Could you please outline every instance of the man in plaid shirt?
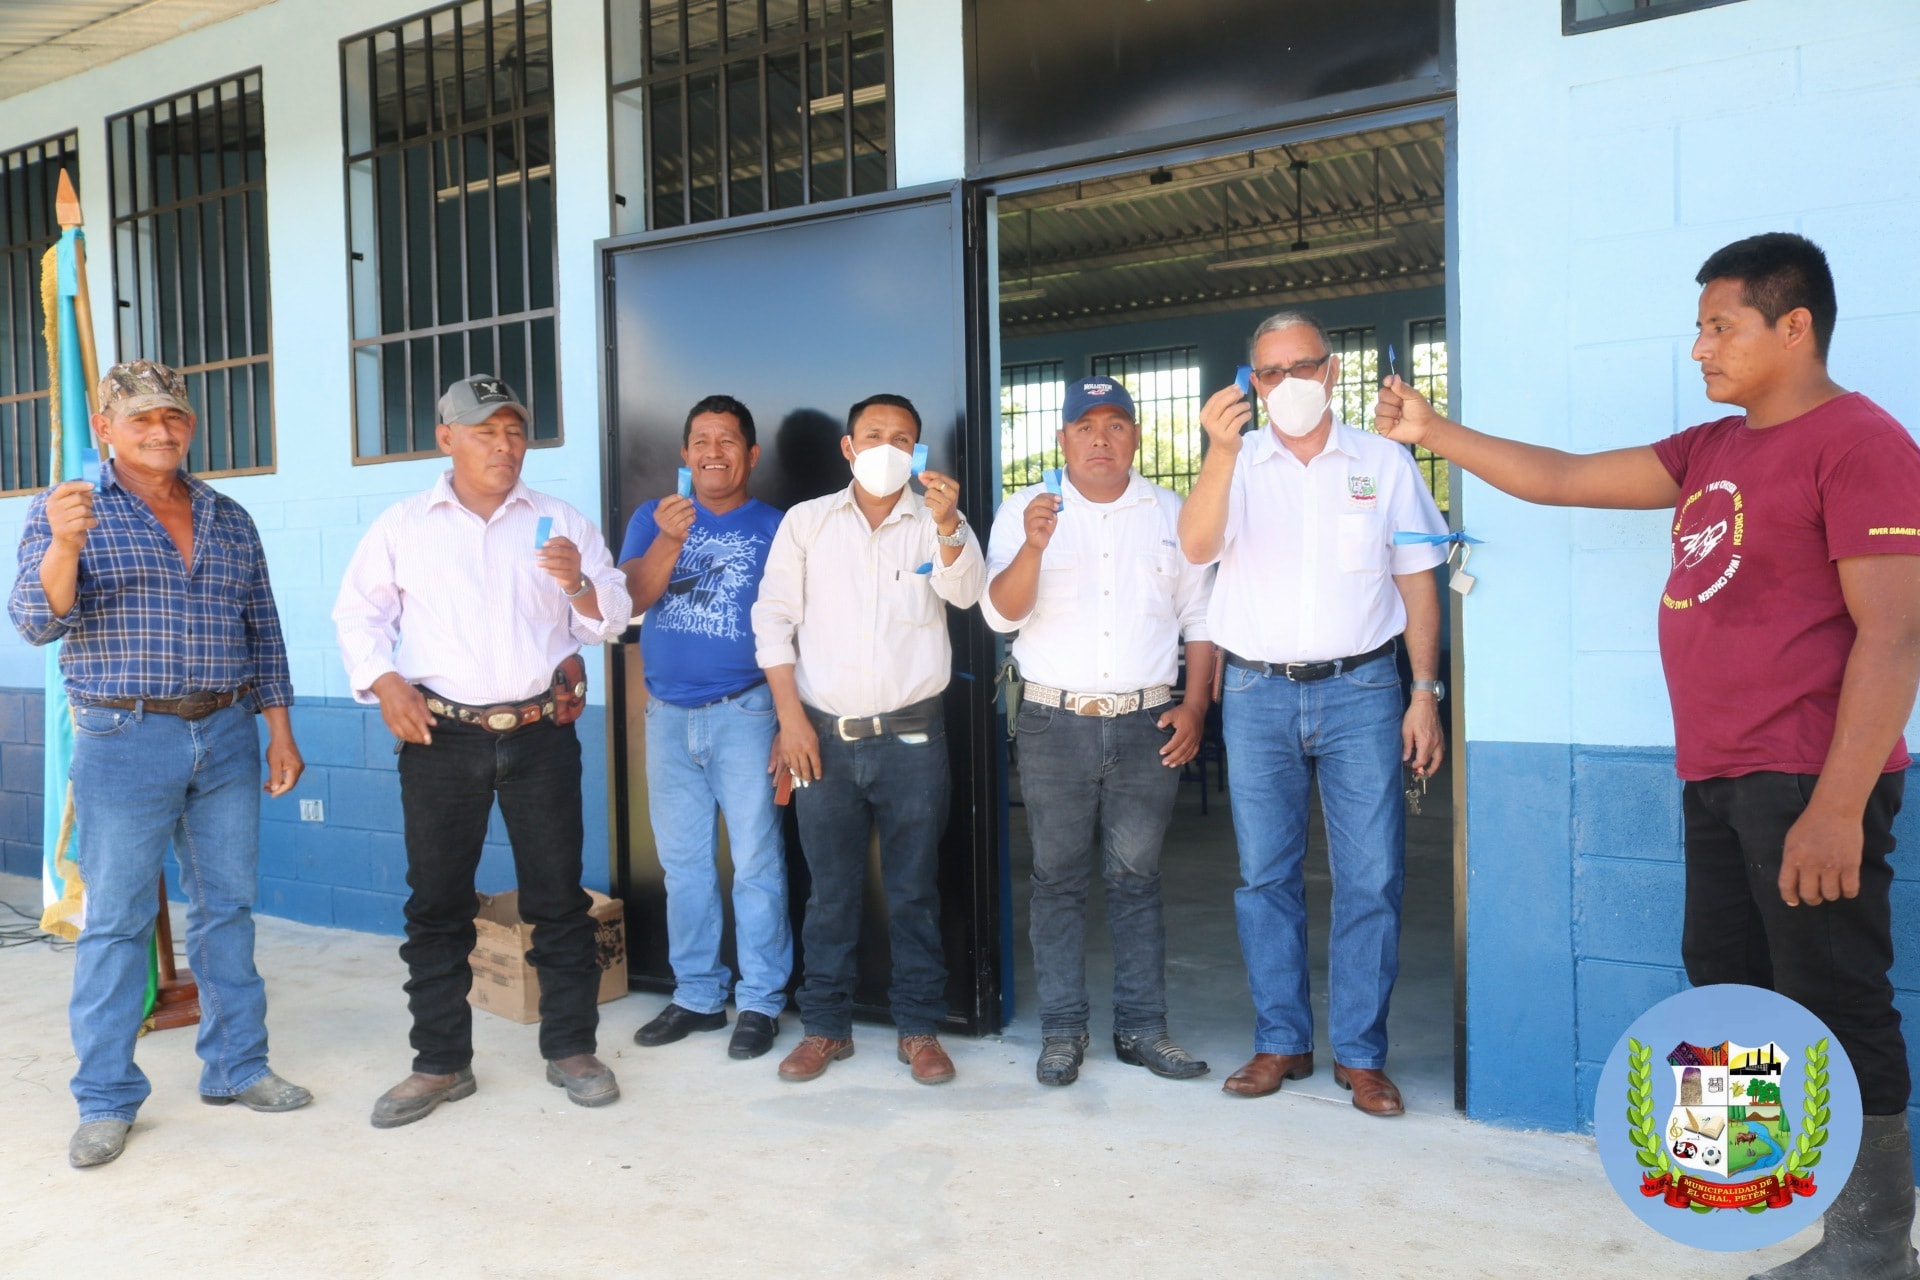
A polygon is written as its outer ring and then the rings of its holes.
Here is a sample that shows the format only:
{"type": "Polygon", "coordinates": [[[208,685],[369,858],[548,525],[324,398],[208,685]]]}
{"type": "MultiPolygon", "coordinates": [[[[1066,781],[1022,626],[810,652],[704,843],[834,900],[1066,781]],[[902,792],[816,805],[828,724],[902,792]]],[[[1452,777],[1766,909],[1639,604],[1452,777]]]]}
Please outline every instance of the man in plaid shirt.
{"type": "Polygon", "coordinates": [[[33,499],[22,540],[8,614],[21,635],[35,645],[64,639],[61,664],[76,731],[70,772],[78,863],[86,889],[86,921],[77,944],[69,1023],[79,1065],[71,1085],[82,1120],[68,1151],[75,1168],[114,1160],[150,1086],[132,1056],[140,1027],[161,860],[172,843],[188,908],[187,954],[202,992],[199,1038],[202,1101],[266,1111],[290,1111],[311,1101],[311,1093],[280,1078],[268,1067],[264,986],[252,963],[262,763],[255,710],[268,721],[266,794],[290,792],[304,768],[288,720],[293,689],[262,547],[247,512],[184,470],[195,421],[182,375],[152,361],[113,366],[101,381],[93,430],[112,452],[97,481],[70,480],[33,499]]]}

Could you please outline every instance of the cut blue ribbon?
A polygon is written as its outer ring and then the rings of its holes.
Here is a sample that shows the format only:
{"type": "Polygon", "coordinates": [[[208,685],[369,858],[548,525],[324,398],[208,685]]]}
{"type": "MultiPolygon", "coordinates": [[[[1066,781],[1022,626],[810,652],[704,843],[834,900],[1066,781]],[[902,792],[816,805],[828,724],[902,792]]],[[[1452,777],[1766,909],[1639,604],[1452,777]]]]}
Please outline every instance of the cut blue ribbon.
{"type": "Polygon", "coordinates": [[[1453,544],[1480,545],[1483,541],[1470,536],[1463,531],[1452,531],[1440,534],[1435,534],[1412,531],[1395,531],[1393,538],[1393,545],[1444,545],[1453,544]]]}
{"type": "Polygon", "coordinates": [[[933,566],[932,562],[925,562],[914,570],[915,573],[921,575],[930,575],[933,570],[933,566]]]}

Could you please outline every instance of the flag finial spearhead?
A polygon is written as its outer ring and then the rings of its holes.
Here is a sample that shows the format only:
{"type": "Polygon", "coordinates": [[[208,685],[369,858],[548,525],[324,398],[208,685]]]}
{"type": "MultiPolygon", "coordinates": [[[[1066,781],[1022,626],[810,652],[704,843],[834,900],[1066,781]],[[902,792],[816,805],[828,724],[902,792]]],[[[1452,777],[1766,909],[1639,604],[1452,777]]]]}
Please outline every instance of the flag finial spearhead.
{"type": "Polygon", "coordinates": [[[56,220],[63,229],[81,226],[83,219],[80,201],[68,172],[63,166],[59,173],[56,197],[56,220]]]}

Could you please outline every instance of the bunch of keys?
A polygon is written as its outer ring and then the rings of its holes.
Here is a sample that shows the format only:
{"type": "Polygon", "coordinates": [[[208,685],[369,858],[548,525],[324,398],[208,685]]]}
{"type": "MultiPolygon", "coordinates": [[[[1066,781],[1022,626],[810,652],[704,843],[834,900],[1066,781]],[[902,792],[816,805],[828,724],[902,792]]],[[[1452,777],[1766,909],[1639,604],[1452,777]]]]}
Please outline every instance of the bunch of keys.
{"type": "Polygon", "coordinates": [[[1419,816],[1421,812],[1421,804],[1428,785],[1428,777],[1417,769],[1413,774],[1414,781],[1410,783],[1405,792],[1405,798],[1410,816],[1419,816]]]}

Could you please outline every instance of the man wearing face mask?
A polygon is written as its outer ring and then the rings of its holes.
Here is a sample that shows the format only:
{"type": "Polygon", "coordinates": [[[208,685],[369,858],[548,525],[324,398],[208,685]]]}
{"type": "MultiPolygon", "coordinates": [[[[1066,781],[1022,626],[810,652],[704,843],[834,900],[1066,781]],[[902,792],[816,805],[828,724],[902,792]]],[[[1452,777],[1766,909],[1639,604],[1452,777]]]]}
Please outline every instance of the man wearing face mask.
{"type": "Polygon", "coordinates": [[[1182,548],[1190,562],[1220,564],[1206,624],[1226,663],[1222,702],[1243,886],[1236,891],[1236,916],[1256,1012],[1255,1055],[1223,1085],[1235,1096],[1261,1097],[1313,1072],[1313,1039],[1302,866],[1307,840],[1309,784],[1319,782],[1334,893],[1329,945],[1329,1028],[1337,1081],[1368,1115],[1399,1115],[1404,1105],[1385,1071],[1387,1006],[1397,973],[1405,823],[1400,777],[1403,763],[1422,779],[1439,767],[1445,750],[1438,714],[1439,598],[1432,570],[1445,556],[1434,544],[1393,545],[1396,531],[1440,533],[1446,528],[1406,448],[1335,420],[1329,399],[1340,373],[1321,324],[1302,312],[1282,312],[1260,324],[1249,347],[1254,379],[1272,427],[1242,436],[1253,410],[1237,386],[1218,391],[1201,410],[1210,449],[1178,523],[1182,548]],[[1394,657],[1396,638],[1403,635],[1415,680],[1410,706],[1404,698],[1394,657]]]}
{"type": "Polygon", "coordinates": [[[985,579],[981,550],[958,507],[959,484],[931,469],[920,474],[924,499],[908,487],[922,422],[910,401],[882,393],[851,406],[841,447],[854,475],[848,489],[797,505],[786,514],[773,543],[752,615],[759,664],[765,669],[779,724],[768,771],[792,775],[801,844],[813,881],[802,932],[805,976],[797,998],[805,1037],[779,1066],[783,1081],[810,1081],[853,1052],[851,1016],[869,842],[877,827],[892,961],[889,1003],[898,1034],[897,1055],[921,1084],[952,1080],[955,1068],[935,1037],[945,1013],[946,972],[939,924],[938,847],[947,819],[949,780],[941,695],[950,678],[951,660],[944,605],[965,609],[979,600],[985,579]]]}

